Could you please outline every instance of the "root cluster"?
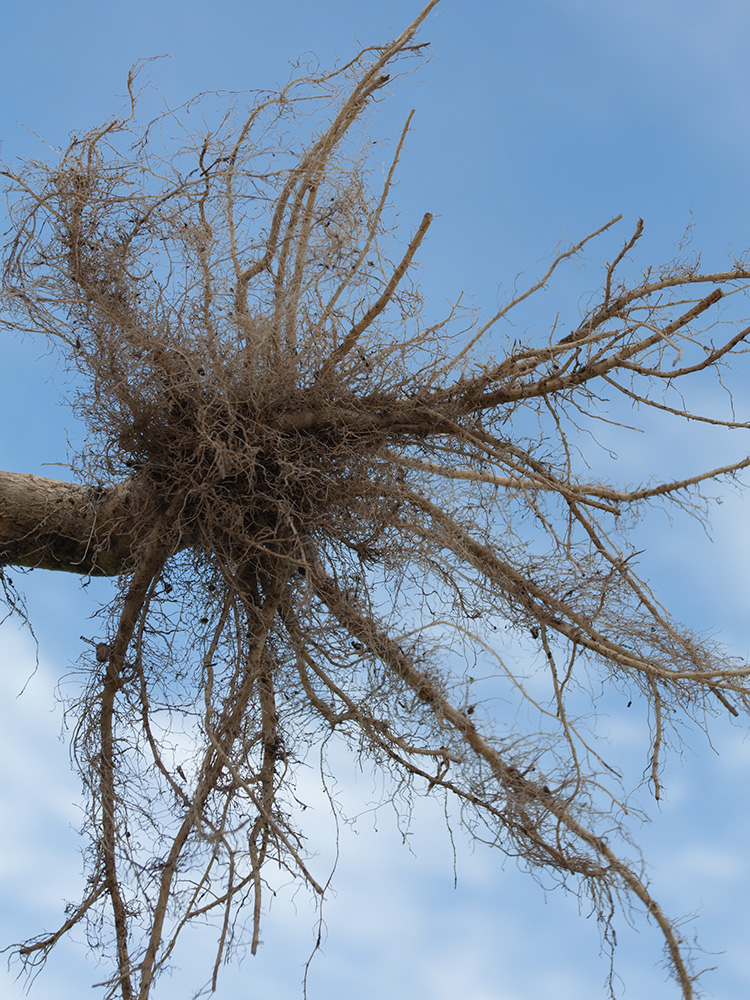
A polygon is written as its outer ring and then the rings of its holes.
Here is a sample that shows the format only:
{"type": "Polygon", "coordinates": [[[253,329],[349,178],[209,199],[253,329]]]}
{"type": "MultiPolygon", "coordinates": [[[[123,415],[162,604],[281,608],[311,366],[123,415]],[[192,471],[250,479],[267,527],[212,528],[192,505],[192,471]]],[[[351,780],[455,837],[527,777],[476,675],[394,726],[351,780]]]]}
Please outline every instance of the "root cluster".
{"type": "MultiPolygon", "coordinates": [[[[673,622],[635,571],[626,537],[617,536],[621,515],[658,499],[691,506],[705,481],[740,472],[747,462],[628,490],[580,476],[572,442],[601,386],[645,407],[733,428],[747,425],[697,413],[670,396],[679,379],[713,370],[744,345],[748,330],[700,328],[727,290],[743,289],[749,277],[741,262],[717,274],[680,262],[626,284],[618,274],[642,235],[641,223],[605,273],[601,293],[568,334],[482,353],[510,310],[550,281],[554,270],[617,220],[559,254],[537,283],[482,323],[454,313],[438,326],[424,326],[410,272],[432,216],[404,239],[394,231],[387,204],[409,123],[398,137],[380,189],[373,191],[356,134],[394,65],[418,52],[412,39],[435,0],[391,46],[365,52],[341,70],[293,80],[280,94],[258,95],[250,108],[165,154],[157,145],[158,121],[139,126],[133,76],[129,112],[72,143],[59,163],[9,175],[14,230],[4,266],[10,326],[51,338],[74,373],[75,405],[91,433],[75,469],[90,484],[129,483],[138,499],[138,530],[120,574],[120,588],[87,655],[74,749],[88,791],[89,887],[59,931],[19,946],[29,966],[42,962],[61,935],[82,921],[112,953],[111,995],[145,1000],[186,923],[213,917],[220,933],[212,984],[249,911],[252,950],[258,947],[266,873],[286,869],[322,896],[324,882],[309,869],[295,796],[296,777],[312,746],[324,747],[334,731],[391,773],[395,784],[453,797],[469,830],[537,870],[578,877],[606,928],[618,899],[642,908],[658,926],[684,998],[694,994],[683,942],[632,863],[619,858],[626,797],[590,745],[571,706],[592,674],[646,702],[652,722],[649,775],[658,796],[663,750],[676,737],[672,717],[748,709],[747,667],[673,622]],[[502,696],[536,712],[537,730],[518,732],[518,713],[495,719],[471,701],[468,665],[482,659],[502,696]],[[548,695],[526,685],[528,664],[510,662],[500,638],[509,629],[532,646],[548,695]],[[305,111],[306,148],[293,156],[282,141],[305,111]]],[[[100,549],[119,533],[116,518],[100,549]]]]}

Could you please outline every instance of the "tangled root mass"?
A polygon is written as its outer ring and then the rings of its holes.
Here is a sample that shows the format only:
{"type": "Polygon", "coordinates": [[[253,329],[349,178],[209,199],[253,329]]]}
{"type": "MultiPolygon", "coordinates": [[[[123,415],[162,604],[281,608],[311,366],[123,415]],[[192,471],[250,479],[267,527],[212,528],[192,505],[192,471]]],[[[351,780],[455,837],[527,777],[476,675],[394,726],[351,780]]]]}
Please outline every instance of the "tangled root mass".
{"type": "MultiPolygon", "coordinates": [[[[412,37],[435,2],[392,45],[363,53],[340,71],[296,78],[279,94],[258,95],[244,117],[226,113],[218,130],[185,140],[175,152],[159,151],[158,135],[177,115],[139,126],[132,78],[130,113],[74,141],[57,166],[34,166],[11,176],[13,237],[6,256],[5,283],[13,326],[51,337],[76,373],[77,409],[91,432],[77,469],[84,482],[132,482],[140,526],[102,637],[91,647],[74,748],[88,791],[89,876],[86,891],[59,931],[18,946],[25,963],[39,965],[62,934],[83,921],[112,956],[111,995],[146,998],[185,924],[213,915],[221,932],[211,984],[250,912],[252,950],[258,947],[265,873],[276,866],[296,874],[319,896],[323,886],[308,867],[294,794],[296,775],[309,750],[337,732],[391,773],[397,787],[413,786],[456,798],[468,829],[536,869],[579,878],[607,929],[617,900],[643,907],[659,929],[683,997],[694,995],[683,941],[635,868],[615,852],[623,790],[606,788],[599,761],[580,733],[568,700],[594,673],[648,703],[652,721],[651,779],[658,794],[662,749],[675,735],[664,712],[746,711],[746,668],[671,620],[635,573],[625,541],[616,542],[620,515],[658,497],[687,504],[705,480],[740,471],[746,463],[640,489],[620,489],[576,476],[568,442],[601,383],[647,406],[670,409],[664,380],[712,368],[744,344],[745,331],[714,339],[696,326],[727,288],[748,281],[743,265],[713,275],[681,262],[626,285],[617,274],[641,235],[641,225],[606,272],[602,292],[568,336],[482,355],[483,343],[524,294],[469,330],[457,310],[443,323],[427,327],[410,274],[432,216],[399,245],[387,204],[409,123],[399,137],[382,186],[374,194],[357,134],[393,63],[418,52],[412,37]],[[538,712],[538,731],[526,734],[468,703],[466,657],[491,662],[497,689],[538,712]],[[498,623],[532,640],[549,687],[546,700],[524,689],[524,666],[509,664],[498,642],[498,623]],[[312,118],[306,147],[294,156],[285,141],[301,111],[312,118]]],[[[557,255],[537,289],[591,237],[557,255]]]]}

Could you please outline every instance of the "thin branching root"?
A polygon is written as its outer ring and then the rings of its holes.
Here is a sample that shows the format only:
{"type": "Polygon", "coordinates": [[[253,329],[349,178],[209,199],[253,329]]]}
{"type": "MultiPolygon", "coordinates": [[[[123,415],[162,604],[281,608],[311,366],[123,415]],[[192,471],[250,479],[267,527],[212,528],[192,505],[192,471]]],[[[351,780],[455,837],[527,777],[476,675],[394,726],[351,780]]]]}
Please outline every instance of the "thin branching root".
{"type": "Polygon", "coordinates": [[[748,668],[673,622],[637,574],[621,525],[651,501],[698,505],[703,482],[739,473],[750,459],[683,479],[627,489],[580,474],[573,442],[589,410],[603,411],[603,393],[682,419],[745,428],[732,417],[691,411],[681,394],[694,374],[713,372],[744,345],[750,328],[717,323],[728,299],[750,280],[742,263],[716,274],[684,262],[621,281],[642,232],[642,222],[605,271],[601,291],[565,333],[500,349],[504,318],[610,224],[556,256],[541,280],[466,333],[466,316],[429,326],[411,277],[431,216],[396,238],[389,196],[408,121],[376,187],[361,152],[361,125],[397,65],[420,54],[413,37],[435,0],[402,36],[331,73],[303,76],[197,137],[185,131],[177,152],[163,153],[160,136],[181,127],[176,112],[140,127],[133,77],[129,113],[72,142],[58,164],[7,172],[13,227],[3,274],[12,327],[51,338],[76,374],[77,408],[91,432],[77,475],[102,493],[123,482],[138,502],[91,541],[83,572],[120,573],[106,632],[92,639],[73,749],[89,792],[87,889],[57,932],[19,946],[27,967],[40,966],[62,934],[82,923],[113,960],[107,995],[145,1000],[190,921],[214,920],[219,932],[212,988],[221,964],[249,926],[250,949],[258,948],[264,885],[281,869],[322,897],[325,883],[309,866],[294,789],[310,748],[330,745],[333,733],[392,773],[395,784],[453,797],[470,833],[591,896],[607,940],[616,905],[633,906],[656,924],[684,999],[695,995],[684,942],[650,893],[638,860],[626,861],[625,793],[594,749],[589,727],[579,725],[581,692],[593,676],[651,707],[650,781],[658,796],[663,751],[678,738],[676,720],[748,709],[748,668]],[[472,701],[465,665],[480,660],[493,675],[496,695],[537,715],[538,732],[519,732],[520,710],[493,719],[472,701]],[[536,677],[506,654],[509,634],[523,637],[536,677]],[[125,532],[129,542],[116,571],[104,557],[125,532]],[[292,139],[311,121],[301,153],[292,139]]]}

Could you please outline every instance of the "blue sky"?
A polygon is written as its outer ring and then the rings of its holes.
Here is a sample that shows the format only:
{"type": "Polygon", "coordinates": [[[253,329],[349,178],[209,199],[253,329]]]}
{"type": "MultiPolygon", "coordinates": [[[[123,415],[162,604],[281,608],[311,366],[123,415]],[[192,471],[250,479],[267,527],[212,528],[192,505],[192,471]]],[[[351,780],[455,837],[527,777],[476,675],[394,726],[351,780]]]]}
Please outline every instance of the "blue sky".
{"type": "MultiPolygon", "coordinates": [[[[438,11],[421,33],[432,45],[430,60],[394,85],[379,122],[396,129],[413,106],[417,112],[395,195],[406,239],[426,210],[437,216],[419,258],[427,309],[437,315],[463,290],[481,312],[492,312],[522,270],[534,274],[557,245],[582,236],[619,212],[625,217],[616,234],[591,250],[591,267],[570,266],[557,280],[559,298],[543,295],[518,316],[514,336],[548,328],[559,308],[570,315],[582,293],[598,286],[597,262],[611,257],[641,215],[647,226],[637,263],[644,265],[673,257],[688,224],[707,269],[721,269],[750,243],[745,191],[750,157],[747,40],[750,35],[750,7],[745,2],[676,0],[528,0],[527,4],[455,0],[438,11]]],[[[548,892],[482,847],[470,852],[457,830],[457,889],[453,887],[453,853],[438,810],[418,804],[406,846],[389,809],[367,814],[341,836],[341,857],[326,920],[325,947],[312,963],[309,1000],[390,996],[484,1000],[594,1000],[605,995],[606,960],[599,957],[597,929],[572,895],[548,892]]],[[[402,0],[235,2],[108,2],[33,0],[5,12],[0,48],[2,158],[51,158],[70,134],[103,120],[121,105],[128,68],[140,58],[170,53],[149,68],[149,77],[172,105],[208,89],[268,88],[288,78],[290,61],[312,51],[324,66],[401,28],[419,8],[402,0]]],[[[61,897],[75,898],[80,868],[75,835],[78,789],[70,769],[54,693],[75,660],[106,582],[81,589],[73,576],[36,573],[23,580],[40,645],[40,666],[21,698],[16,697],[33,669],[33,644],[6,624],[0,632],[0,712],[0,941],[13,940],[54,924],[61,897]]],[[[746,796],[750,749],[741,727],[714,728],[714,753],[704,738],[667,766],[667,798],[635,837],[644,843],[656,894],[670,914],[697,914],[693,928],[710,952],[705,988],[716,997],[744,996],[750,987],[746,942],[750,928],[750,816],[746,796]]],[[[747,656],[750,537],[740,495],[726,490],[709,538],[693,520],[656,516],[642,528],[644,570],[675,615],[695,628],[718,630],[740,656],[747,656]]],[[[60,377],[42,344],[4,340],[0,349],[0,467],[64,477],[68,436],[75,443],[81,433],[60,402],[60,377]]],[[[281,895],[268,914],[261,953],[220,980],[220,998],[299,998],[302,967],[313,942],[313,916],[304,898],[281,895]]],[[[612,474],[642,480],[668,465],[677,475],[749,453],[746,439],[656,426],[623,446],[612,474]]],[[[623,925],[617,968],[631,996],[672,997],[677,988],[663,980],[656,934],[641,920],[636,934],[623,925]]],[[[47,1000],[73,1000],[98,977],[80,939],[51,960],[36,989],[47,1000]]],[[[646,746],[638,722],[620,712],[608,721],[610,742],[638,774],[646,765],[646,746]]],[[[340,795],[354,813],[376,796],[377,779],[342,758],[340,795]]],[[[195,939],[160,995],[182,997],[210,943],[195,939]]],[[[334,835],[322,811],[312,830],[324,864],[334,835]]],[[[747,408],[748,368],[734,376],[737,406],[747,408]]],[[[0,969],[3,996],[20,999],[23,987],[0,969]]]]}

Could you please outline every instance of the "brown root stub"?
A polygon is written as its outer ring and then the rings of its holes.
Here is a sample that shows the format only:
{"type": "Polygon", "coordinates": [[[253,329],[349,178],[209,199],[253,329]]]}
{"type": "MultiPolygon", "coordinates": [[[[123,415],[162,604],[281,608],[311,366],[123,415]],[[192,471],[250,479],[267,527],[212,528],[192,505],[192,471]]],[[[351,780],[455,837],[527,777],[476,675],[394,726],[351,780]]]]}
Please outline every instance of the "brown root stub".
{"type": "Polygon", "coordinates": [[[66,571],[86,576],[116,576],[134,567],[138,549],[144,539],[144,530],[151,518],[144,509],[142,494],[134,480],[127,480],[107,488],[96,488],[28,474],[0,471],[0,564],[66,571]]]}

